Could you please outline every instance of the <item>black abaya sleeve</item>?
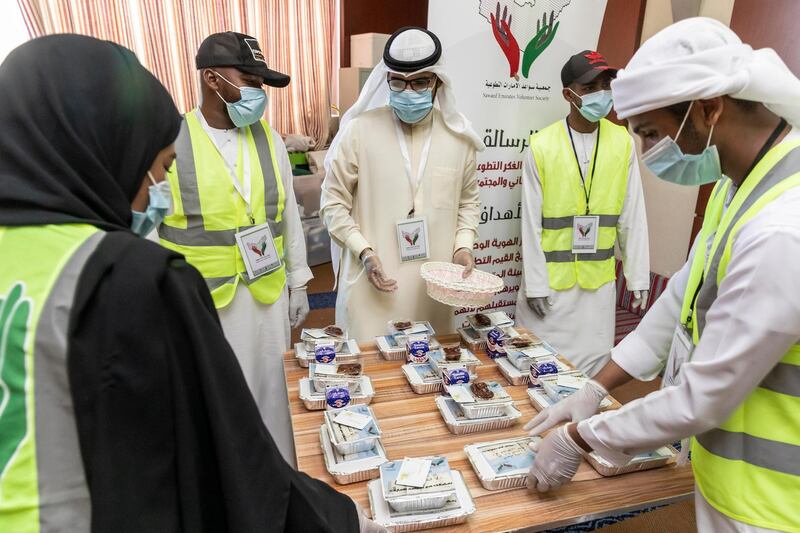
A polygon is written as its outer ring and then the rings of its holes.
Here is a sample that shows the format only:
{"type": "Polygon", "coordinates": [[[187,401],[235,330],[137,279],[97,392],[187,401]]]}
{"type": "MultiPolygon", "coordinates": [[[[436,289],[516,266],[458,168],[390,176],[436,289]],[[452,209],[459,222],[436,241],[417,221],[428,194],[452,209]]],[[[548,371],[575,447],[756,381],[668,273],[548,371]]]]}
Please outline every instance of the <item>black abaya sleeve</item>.
{"type": "Polygon", "coordinates": [[[223,335],[212,300],[199,273],[179,256],[127,233],[110,233],[103,239],[80,279],[71,320],[68,364],[82,456],[91,494],[93,532],[158,531],[217,532],[302,531],[337,532],[358,531],[358,519],[353,502],[324,483],[295,471],[284,461],[261,419],[236,359],[223,335]]]}

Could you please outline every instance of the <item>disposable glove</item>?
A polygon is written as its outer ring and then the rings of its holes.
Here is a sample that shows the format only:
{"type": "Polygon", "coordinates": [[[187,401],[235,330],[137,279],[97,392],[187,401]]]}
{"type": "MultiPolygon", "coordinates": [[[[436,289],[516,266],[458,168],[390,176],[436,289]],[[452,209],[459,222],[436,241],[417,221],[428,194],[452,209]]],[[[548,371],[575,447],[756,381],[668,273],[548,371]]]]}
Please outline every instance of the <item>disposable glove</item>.
{"type": "Polygon", "coordinates": [[[540,412],[523,427],[532,436],[540,435],[560,423],[566,421],[578,422],[594,415],[597,411],[602,401],[608,394],[605,388],[595,381],[589,379],[583,387],[574,393],[540,412]]]}
{"type": "Polygon", "coordinates": [[[364,510],[358,503],[354,502],[359,518],[359,533],[388,533],[387,529],[373,521],[369,518],[364,510]]]}
{"type": "Polygon", "coordinates": [[[472,253],[468,248],[460,248],[453,254],[453,263],[464,266],[464,270],[461,278],[467,278],[472,274],[475,265],[472,253]]]}
{"type": "Polygon", "coordinates": [[[384,292],[392,292],[398,289],[396,280],[389,278],[384,271],[380,260],[375,252],[368,248],[362,255],[362,262],[366,271],[368,279],[373,286],[378,290],[384,292]]]}
{"type": "Polygon", "coordinates": [[[289,290],[289,316],[290,326],[293,328],[300,326],[306,319],[310,310],[307,294],[307,287],[299,287],[289,290]]]}
{"type": "Polygon", "coordinates": [[[551,305],[547,297],[536,297],[532,298],[527,298],[527,303],[530,308],[539,319],[543,319],[549,310],[549,308],[551,305]]]}
{"type": "Polygon", "coordinates": [[[641,308],[642,312],[646,310],[649,297],[649,291],[647,290],[641,291],[633,291],[633,299],[631,307],[634,309],[641,308]]]}
{"type": "Polygon", "coordinates": [[[531,490],[536,489],[540,492],[545,492],[558,488],[572,479],[576,473],[580,464],[582,456],[582,450],[567,433],[567,426],[563,426],[551,432],[541,441],[529,445],[531,449],[536,455],[527,478],[527,487],[531,490]]]}

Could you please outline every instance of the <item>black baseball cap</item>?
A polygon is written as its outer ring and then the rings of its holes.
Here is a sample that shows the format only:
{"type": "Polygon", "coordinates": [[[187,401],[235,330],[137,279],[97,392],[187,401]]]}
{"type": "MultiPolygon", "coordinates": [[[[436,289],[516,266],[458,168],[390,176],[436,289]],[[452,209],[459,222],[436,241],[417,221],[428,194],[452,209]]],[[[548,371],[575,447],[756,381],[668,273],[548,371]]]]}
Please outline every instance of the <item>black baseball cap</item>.
{"type": "Polygon", "coordinates": [[[562,85],[565,87],[574,83],[584,84],[592,81],[604,72],[608,72],[612,78],[616,77],[618,69],[610,67],[605,57],[596,51],[586,50],[572,56],[566,63],[562,69],[561,74],[562,85]]]}
{"type": "Polygon", "coordinates": [[[210,35],[201,43],[196,58],[196,69],[215,67],[233,67],[243,72],[262,77],[266,85],[277,87],[286,87],[290,81],[290,76],[268,68],[264,55],[258,42],[254,37],[235,32],[224,32],[210,35]]]}

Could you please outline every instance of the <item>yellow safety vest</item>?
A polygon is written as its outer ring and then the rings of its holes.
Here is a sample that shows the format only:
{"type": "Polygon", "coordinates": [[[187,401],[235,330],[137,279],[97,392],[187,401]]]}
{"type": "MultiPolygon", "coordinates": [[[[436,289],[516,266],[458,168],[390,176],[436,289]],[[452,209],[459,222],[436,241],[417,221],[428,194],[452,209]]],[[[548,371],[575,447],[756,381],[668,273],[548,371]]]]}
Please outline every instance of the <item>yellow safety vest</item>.
{"type": "MultiPolygon", "coordinates": [[[[284,258],[284,235],[282,218],[285,202],[285,195],[270,128],[264,119],[245,129],[246,145],[251,163],[251,205],[253,221],[247,216],[247,205],[235,188],[227,165],[200,122],[196,110],[187,113],[176,142],[177,159],[167,176],[171,186],[174,212],[167,217],[159,228],[159,236],[164,246],[184,255],[189,263],[199,270],[207,284],[217,308],[223,308],[232,301],[239,281],[243,281],[255,299],[263,304],[272,304],[280,297],[286,281],[285,266],[250,281],[234,234],[254,226],[269,223],[279,255],[284,258]]],[[[241,149],[237,168],[239,183],[243,183],[241,149]]]]}
{"type": "MultiPolygon", "coordinates": [[[[800,495],[800,344],[795,344],[759,385],[720,427],[696,436],[692,443],[692,463],[697,484],[704,497],[715,509],[736,520],[760,527],[800,533],[800,507],[797,500],[800,495]]],[[[731,257],[733,243],[740,228],[786,190],[800,185],[800,141],[780,144],[769,151],[748,176],[725,211],[724,203],[732,182],[727,179],[717,184],[708,206],[696,249],[684,298],[681,321],[691,331],[694,343],[698,343],[705,325],[706,315],[716,297],[731,257]]]]}
{"type": "Polygon", "coordinates": [[[598,139],[589,172],[584,186],[569,136],[562,121],[557,122],[532,135],[530,141],[542,186],[543,199],[542,210],[542,246],[547,264],[550,287],[555,290],[568,290],[576,284],[585,289],[596,289],[616,279],[614,249],[617,233],[616,227],[621,213],[627,188],[628,171],[632,145],[631,137],[625,128],[602,119],[599,124],[598,139]],[[599,215],[597,252],[589,254],[572,254],[573,218],[584,214],[599,215]],[[586,191],[591,191],[587,211],[586,191]]]}
{"type": "Polygon", "coordinates": [[[91,527],[91,509],[89,489],[85,475],[68,377],[68,345],[71,310],[81,274],[105,233],[92,226],[79,224],[0,227],[0,257],[6,258],[0,271],[0,532],[37,533],[41,531],[89,531],[91,527]]]}

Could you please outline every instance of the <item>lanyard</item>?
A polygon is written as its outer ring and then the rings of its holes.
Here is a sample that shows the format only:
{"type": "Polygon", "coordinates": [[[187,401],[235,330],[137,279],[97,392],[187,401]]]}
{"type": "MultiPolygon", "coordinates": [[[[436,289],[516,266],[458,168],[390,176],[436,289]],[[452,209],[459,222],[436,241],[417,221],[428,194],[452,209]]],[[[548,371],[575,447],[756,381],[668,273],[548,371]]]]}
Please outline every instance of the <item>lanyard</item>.
{"type": "Polygon", "coordinates": [[[409,214],[409,218],[413,218],[415,209],[414,204],[419,184],[426,166],[430,150],[433,130],[433,124],[431,124],[431,128],[428,136],[423,146],[420,156],[419,166],[416,175],[412,174],[410,157],[404,133],[397,117],[393,116],[396,134],[400,148],[401,154],[404,160],[404,164],[405,170],[412,194],[412,205],[409,214]]]}
{"type": "Polygon", "coordinates": [[[246,205],[246,212],[251,224],[255,225],[255,220],[252,213],[251,198],[252,191],[251,182],[250,155],[246,146],[243,150],[245,136],[243,128],[237,128],[237,162],[240,154],[242,158],[243,185],[239,180],[235,168],[231,166],[227,159],[223,155],[213,136],[209,135],[213,145],[223,161],[231,179],[234,188],[246,205]]]}
{"type": "MultiPolygon", "coordinates": [[[[787,123],[782,117],[778,125],[761,148],[747,171],[744,175],[746,180],[756,166],[772,147],[774,143],[786,127],[787,123]]],[[[705,269],[696,288],[689,307],[686,323],[684,324],[687,329],[691,331],[691,322],[694,311],[695,305],[701,289],[705,280],[705,269]]],[[[712,260],[708,256],[707,261],[712,260]]],[[[745,183],[743,179],[742,185],[745,183]]],[[[709,266],[706,263],[706,268],[709,266]]]]}
{"type": "Polygon", "coordinates": [[[599,152],[600,131],[600,127],[598,124],[597,137],[594,150],[595,150],[593,161],[591,168],[591,172],[589,176],[590,181],[588,191],[586,188],[586,181],[583,175],[579,158],[576,150],[571,127],[566,119],[565,122],[578,168],[579,173],[586,202],[586,215],[590,214],[590,203],[591,191],[594,184],[594,178],[597,156],[599,152]]]}

